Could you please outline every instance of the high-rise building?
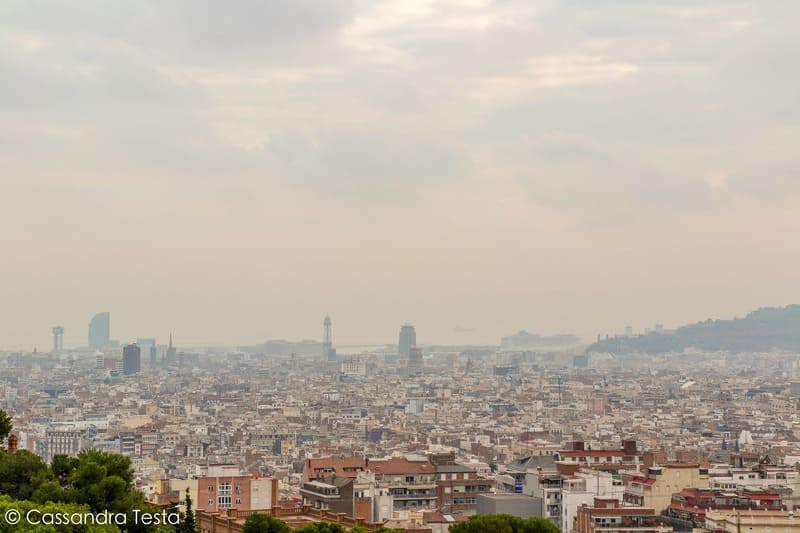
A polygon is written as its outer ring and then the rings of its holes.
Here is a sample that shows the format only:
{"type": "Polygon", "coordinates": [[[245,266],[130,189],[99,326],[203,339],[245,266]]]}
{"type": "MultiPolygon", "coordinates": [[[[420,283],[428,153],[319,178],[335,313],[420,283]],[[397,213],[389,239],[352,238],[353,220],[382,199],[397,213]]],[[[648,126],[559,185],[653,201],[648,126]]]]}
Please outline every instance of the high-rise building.
{"type": "Polygon", "coordinates": [[[408,376],[417,376],[422,375],[423,371],[423,365],[422,348],[414,346],[410,350],[408,361],[408,376]]]}
{"type": "Polygon", "coordinates": [[[326,315],[323,324],[324,329],[323,336],[323,358],[329,362],[337,362],[336,350],[332,346],[332,322],[330,316],[326,315]]]}
{"type": "Polygon", "coordinates": [[[365,377],[367,374],[367,366],[365,358],[360,355],[355,355],[357,356],[350,357],[341,364],[341,374],[346,376],[361,377],[365,377]]]}
{"type": "Polygon", "coordinates": [[[170,334],[169,343],[168,347],[164,356],[164,365],[167,366],[173,365],[177,363],[177,353],[176,349],[173,344],[173,337],[171,332],[170,334]]]}
{"type": "Polygon", "coordinates": [[[411,348],[416,346],[416,334],[414,326],[408,323],[401,325],[399,337],[398,350],[399,356],[407,358],[410,354],[411,348]]]}
{"type": "Polygon", "coordinates": [[[134,343],[126,346],[123,349],[123,373],[126,375],[131,375],[140,372],[141,366],[141,350],[139,346],[134,343]]]}
{"type": "Polygon", "coordinates": [[[95,315],[90,322],[88,328],[88,342],[89,348],[96,349],[102,349],[108,347],[110,343],[110,312],[102,312],[95,315]]]}
{"type": "Polygon", "coordinates": [[[135,344],[139,346],[143,353],[150,355],[149,362],[149,366],[152,367],[156,366],[157,362],[156,355],[156,338],[137,338],[135,344]]]}
{"type": "Polygon", "coordinates": [[[64,328],[61,326],[56,326],[52,328],[53,338],[53,353],[60,353],[63,348],[63,340],[64,328]]]}

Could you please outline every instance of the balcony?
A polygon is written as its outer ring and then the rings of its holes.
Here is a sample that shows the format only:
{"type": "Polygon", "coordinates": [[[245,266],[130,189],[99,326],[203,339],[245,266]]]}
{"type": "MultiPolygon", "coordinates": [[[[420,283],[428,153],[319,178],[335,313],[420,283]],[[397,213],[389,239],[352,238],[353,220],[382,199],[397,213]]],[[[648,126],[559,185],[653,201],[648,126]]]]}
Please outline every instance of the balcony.
{"type": "Polygon", "coordinates": [[[639,526],[641,527],[632,526],[628,527],[616,525],[610,525],[606,527],[593,527],[592,530],[600,530],[606,533],[613,533],[617,532],[624,533],[628,532],[631,533],[673,533],[673,527],[661,525],[655,526],[639,526]]]}
{"type": "Polygon", "coordinates": [[[424,490],[426,489],[435,490],[437,484],[433,481],[424,481],[404,482],[396,481],[389,484],[389,487],[393,487],[411,489],[424,490]]]}
{"type": "Polygon", "coordinates": [[[659,532],[668,531],[672,531],[671,527],[665,526],[659,518],[655,516],[633,517],[622,516],[624,517],[595,517],[591,524],[592,529],[597,530],[602,530],[603,532],[622,531],[659,532]]]}
{"type": "Polygon", "coordinates": [[[635,496],[642,497],[644,496],[644,486],[641,484],[635,483],[637,484],[630,484],[626,486],[624,491],[626,494],[630,494],[635,496]]]}
{"type": "Polygon", "coordinates": [[[422,491],[408,490],[392,489],[388,492],[393,496],[395,500],[417,500],[426,499],[424,500],[436,499],[436,493],[432,490],[426,490],[422,491]]]}

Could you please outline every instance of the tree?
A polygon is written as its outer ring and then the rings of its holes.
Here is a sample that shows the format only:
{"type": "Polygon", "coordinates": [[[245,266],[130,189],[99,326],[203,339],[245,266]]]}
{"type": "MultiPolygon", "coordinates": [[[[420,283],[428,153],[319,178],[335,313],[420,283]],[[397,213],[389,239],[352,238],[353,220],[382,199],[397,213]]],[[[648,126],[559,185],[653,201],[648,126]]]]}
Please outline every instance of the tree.
{"type": "Polygon", "coordinates": [[[559,533],[559,529],[550,521],[542,518],[533,518],[523,519],[514,516],[503,514],[495,515],[478,515],[471,517],[468,521],[453,525],[449,528],[449,533],[559,533]]]}
{"type": "Polygon", "coordinates": [[[243,529],[243,533],[292,533],[292,529],[284,522],[271,516],[260,513],[254,513],[247,517],[243,529]]]}
{"type": "Polygon", "coordinates": [[[64,502],[66,494],[60,484],[56,481],[52,480],[51,481],[47,481],[40,485],[32,494],[31,499],[35,502],[43,503],[52,502],[64,502]]]}
{"type": "Polygon", "coordinates": [[[304,526],[301,530],[300,528],[300,533],[345,533],[345,529],[340,525],[335,523],[325,522],[315,522],[304,526]]]}
{"type": "MultiPolygon", "coordinates": [[[[64,533],[119,533],[119,527],[112,525],[87,524],[83,525],[53,525],[31,524],[26,520],[22,519],[12,527],[0,518],[0,531],[18,533],[41,533],[45,532],[64,533]]],[[[39,517],[48,513],[68,514],[77,513],[89,513],[88,507],[73,504],[59,503],[37,503],[26,501],[14,500],[6,496],[0,496],[0,517],[5,517],[7,512],[12,509],[16,510],[22,518],[30,511],[37,510],[39,517]]]]}
{"type": "MultiPolygon", "coordinates": [[[[130,460],[123,456],[95,450],[82,451],[76,458],[59,455],[54,456],[52,467],[45,464],[39,456],[22,449],[11,455],[0,448],[0,504],[14,505],[13,509],[32,508],[66,508],[96,513],[107,511],[111,513],[123,513],[127,515],[126,531],[130,533],[159,532],[174,533],[172,526],[152,526],[135,521],[135,511],[158,513],[158,508],[145,503],[143,493],[135,489],[133,471],[130,460]]],[[[116,527],[110,529],[97,527],[87,529],[49,528],[45,531],[119,531],[116,527]]],[[[194,519],[193,512],[186,532],[194,532],[194,519]]],[[[6,531],[0,523],[0,532],[6,531]]]]}
{"type": "Polygon", "coordinates": [[[182,523],[178,527],[176,533],[195,533],[196,527],[194,512],[192,508],[192,502],[189,489],[187,486],[185,498],[186,511],[184,515],[182,523]]]}
{"type": "Polygon", "coordinates": [[[76,457],[72,457],[62,454],[55,454],[51,462],[51,469],[56,479],[63,488],[68,488],[70,475],[78,467],[79,463],[78,459],[76,457]]]}
{"type": "Polygon", "coordinates": [[[13,425],[10,417],[4,410],[0,409],[0,442],[6,439],[13,429],[13,425]]]}
{"type": "Polygon", "coordinates": [[[0,450],[0,494],[5,494],[16,500],[30,500],[34,492],[44,483],[52,479],[52,474],[47,466],[39,456],[25,450],[20,450],[12,455],[0,450]]]}
{"type": "Polygon", "coordinates": [[[137,508],[143,501],[141,494],[133,490],[133,470],[129,458],[123,456],[95,450],[84,450],[78,455],[75,467],[69,474],[67,481],[67,499],[72,502],[88,505],[95,513],[107,510],[114,512],[127,512],[137,508]]]}
{"type": "Polygon", "coordinates": [[[59,476],[66,476],[64,495],[64,501],[88,506],[95,513],[106,511],[113,513],[123,513],[128,516],[127,529],[130,533],[154,530],[152,526],[139,523],[135,520],[135,511],[150,512],[157,512],[156,508],[145,503],[143,494],[134,488],[134,474],[130,459],[124,456],[97,450],[85,450],[80,452],[74,462],[67,460],[59,462],[59,476]]]}

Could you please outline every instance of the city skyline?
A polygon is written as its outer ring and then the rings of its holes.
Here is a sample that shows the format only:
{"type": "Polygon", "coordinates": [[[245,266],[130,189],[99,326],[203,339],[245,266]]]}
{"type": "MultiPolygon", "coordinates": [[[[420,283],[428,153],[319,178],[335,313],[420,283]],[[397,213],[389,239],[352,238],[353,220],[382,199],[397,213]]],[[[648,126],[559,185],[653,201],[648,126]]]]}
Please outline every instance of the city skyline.
{"type": "MultiPolygon", "coordinates": [[[[410,339],[409,347],[416,344],[416,327],[404,320],[400,327],[399,342],[385,339],[349,337],[337,344],[325,340],[331,337],[332,323],[330,314],[326,314],[323,323],[323,332],[320,336],[312,334],[293,338],[277,334],[271,337],[260,338],[246,335],[245,339],[256,339],[249,342],[233,340],[182,339],[182,344],[187,348],[252,346],[271,341],[306,342],[304,341],[320,342],[324,356],[331,350],[335,356],[337,346],[346,348],[395,345],[400,347],[400,355],[408,355],[403,352],[404,334],[410,339]]],[[[81,336],[74,334],[70,336],[65,334],[66,328],[59,326],[50,328],[49,338],[52,346],[54,333],[57,329],[61,347],[66,350],[84,348],[96,349],[111,348],[119,348],[127,343],[138,344],[144,343],[155,346],[153,337],[144,337],[138,333],[123,335],[118,339],[111,338],[110,320],[112,314],[106,310],[99,313],[95,313],[89,323],[89,344],[76,340],[81,336]],[[92,345],[91,338],[98,335],[97,324],[101,328],[99,344],[92,345]],[[68,339],[65,346],[63,338],[68,339]]],[[[666,326],[661,323],[649,324],[633,327],[628,323],[617,325],[616,329],[587,336],[578,336],[582,344],[588,345],[603,338],[614,337],[626,337],[644,334],[653,331],[668,331],[691,324],[688,322],[666,326]]],[[[501,338],[486,341],[470,342],[463,339],[445,342],[432,338],[424,338],[420,345],[452,345],[501,346],[501,338]]],[[[733,316],[702,317],[692,323],[706,320],[728,320],[740,318],[758,309],[771,308],[773,306],[761,306],[733,316]]],[[[0,350],[23,350],[52,351],[35,345],[29,346],[0,346],[0,350]]],[[[524,328],[507,334],[542,334],[542,332],[524,328]]],[[[173,329],[168,329],[169,343],[157,344],[161,346],[172,346],[173,329]]],[[[570,331],[563,330],[554,335],[572,335],[570,331]]],[[[473,333],[476,328],[471,328],[465,332],[473,333]]],[[[456,328],[455,333],[460,333],[462,328],[456,328]]],[[[544,332],[545,338],[550,333],[544,332]]],[[[562,338],[557,342],[564,342],[562,338]]]]}
{"type": "MultiPolygon", "coordinates": [[[[504,346],[508,341],[512,344],[529,342],[534,338],[533,348],[556,347],[573,350],[580,344],[589,345],[602,339],[634,337],[652,332],[671,333],[677,328],[683,328],[710,320],[732,321],[737,320],[763,310],[780,312],[798,308],[798,304],[791,304],[785,307],[781,306],[777,307],[764,306],[749,310],[740,315],[724,317],[709,317],[690,323],[676,324],[667,328],[662,322],[635,328],[628,324],[607,332],[600,332],[590,338],[573,337],[573,334],[562,332],[553,336],[523,329],[515,332],[510,336],[492,341],[475,343],[467,342],[439,342],[435,339],[425,339],[420,345],[504,346]]],[[[323,333],[319,338],[312,335],[305,337],[291,338],[278,336],[260,339],[249,343],[233,341],[218,342],[199,341],[191,339],[183,339],[182,344],[185,348],[234,347],[254,346],[275,341],[285,341],[289,343],[318,342],[322,348],[323,359],[335,360],[337,348],[362,348],[388,346],[398,346],[398,355],[407,357],[409,349],[416,345],[416,329],[413,324],[406,322],[401,323],[398,341],[350,339],[337,344],[332,341],[332,320],[330,314],[326,314],[323,323],[323,333]]],[[[88,348],[92,349],[119,348],[128,342],[139,345],[172,347],[174,330],[169,330],[169,342],[158,344],[155,338],[138,336],[124,337],[122,341],[110,338],[110,312],[104,311],[94,315],[88,326],[90,343],[88,345],[77,342],[73,345],[67,344],[65,350],[88,348]],[[98,342],[98,324],[101,331],[101,338],[98,342]],[[95,345],[91,344],[94,337],[95,345]]],[[[51,335],[58,333],[59,346],[63,347],[63,337],[65,330],[64,326],[51,327],[51,335]]],[[[0,350],[19,349],[0,346],[0,350]]],[[[341,355],[349,353],[346,349],[341,355]]],[[[38,351],[48,352],[34,347],[38,351]]],[[[23,351],[31,348],[24,347],[23,351]]]]}

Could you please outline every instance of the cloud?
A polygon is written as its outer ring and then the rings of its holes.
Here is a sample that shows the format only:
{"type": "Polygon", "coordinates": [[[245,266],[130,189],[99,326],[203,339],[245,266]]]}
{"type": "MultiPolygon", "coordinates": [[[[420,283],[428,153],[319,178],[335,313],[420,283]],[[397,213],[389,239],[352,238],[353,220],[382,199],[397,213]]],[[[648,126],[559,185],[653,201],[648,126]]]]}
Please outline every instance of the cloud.
{"type": "Polygon", "coordinates": [[[724,190],[728,188],[728,180],[729,176],[726,172],[720,171],[714,171],[706,174],[704,178],[709,188],[713,190],[724,190]]]}
{"type": "MultiPolygon", "coordinates": [[[[413,272],[428,291],[443,283],[461,310],[477,297],[455,281],[477,288],[482,278],[501,279],[512,269],[516,287],[496,283],[504,299],[490,300],[526,313],[526,305],[511,304],[514,293],[549,294],[559,281],[580,286],[581,266],[599,255],[609,267],[596,281],[622,283],[613,273],[629,266],[614,258],[627,250],[597,243],[644,242],[648,233],[675,228],[674,242],[703,248],[696,230],[726,220],[729,227],[746,228],[750,218],[778,209],[782,215],[763,218],[777,236],[785,234],[800,199],[796,145],[800,113],[800,48],[794,23],[800,11],[795,0],[675,0],[495,0],[332,1],[288,0],[275,2],[145,1],[111,6],[100,0],[73,3],[12,1],[0,3],[0,223],[10,228],[27,221],[6,255],[41,259],[52,248],[72,253],[72,271],[97,267],[88,261],[98,249],[122,247],[126,242],[184,257],[202,257],[217,285],[224,286],[226,268],[242,272],[230,257],[255,257],[245,279],[255,284],[263,270],[300,293],[312,307],[318,296],[302,289],[320,257],[308,251],[324,249],[335,280],[371,280],[371,293],[379,294],[383,276],[397,284],[408,283],[407,312],[425,298],[403,274],[413,272]],[[413,252],[399,261],[387,241],[413,252]],[[575,269],[560,278],[559,258],[575,269]],[[335,241],[318,236],[320,226],[337,236],[335,241]],[[551,281],[541,286],[532,271],[551,281]]],[[[448,323],[480,324],[488,336],[503,320],[465,313],[448,323]]],[[[192,264],[187,259],[180,272],[167,265],[151,275],[179,281],[192,264]]],[[[34,298],[40,281],[13,274],[34,298]]],[[[738,261],[739,247],[721,251],[721,263],[738,261]]],[[[776,236],[769,253],[781,257],[776,236]]]]}

